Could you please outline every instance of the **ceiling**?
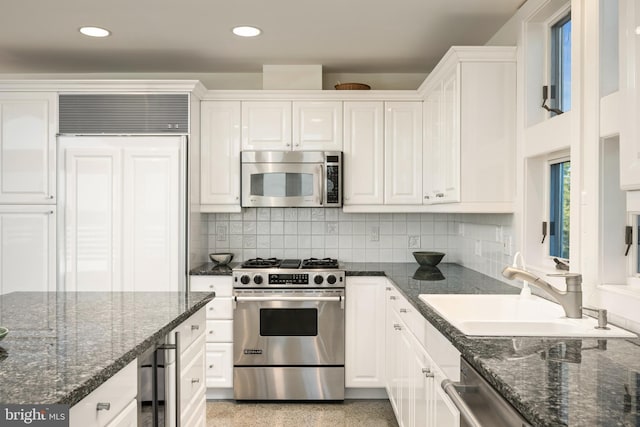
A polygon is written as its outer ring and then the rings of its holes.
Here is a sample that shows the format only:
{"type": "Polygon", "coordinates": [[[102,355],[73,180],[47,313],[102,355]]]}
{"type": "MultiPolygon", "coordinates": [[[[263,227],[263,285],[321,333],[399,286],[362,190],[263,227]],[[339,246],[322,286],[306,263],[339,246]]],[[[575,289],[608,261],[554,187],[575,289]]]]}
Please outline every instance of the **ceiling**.
{"type": "Polygon", "coordinates": [[[7,1],[2,2],[2,24],[0,28],[0,73],[14,73],[181,72],[207,73],[228,72],[260,72],[263,64],[321,64],[325,72],[413,73],[429,72],[451,45],[483,45],[513,15],[524,0],[300,0],[296,2],[284,0],[57,0],[53,1],[31,0],[7,1]],[[249,39],[238,38],[229,31],[236,25],[254,25],[264,30],[261,36],[249,39]],[[105,27],[112,31],[111,37],[99,39],[82,36],[77,29],[84,25],[105,27]]]}

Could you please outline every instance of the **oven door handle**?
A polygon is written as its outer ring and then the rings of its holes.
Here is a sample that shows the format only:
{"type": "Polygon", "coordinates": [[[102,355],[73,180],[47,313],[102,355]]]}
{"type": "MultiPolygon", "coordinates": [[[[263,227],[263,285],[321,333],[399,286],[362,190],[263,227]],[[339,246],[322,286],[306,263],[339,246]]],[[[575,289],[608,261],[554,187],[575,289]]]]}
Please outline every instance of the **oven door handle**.
{"type": "MultiPolygon", "coordinates": [[[[305,296],[301,297],[289,296],[235,296],[233,299],[234,303],[241,302],[252,302],[275,301],[307,302],[325,301],[332,302],[341,302],[341,308],[344,309],[344,296],[305,296]]],[[[235,309],[235,303],[234,306],[235,309]]]]}

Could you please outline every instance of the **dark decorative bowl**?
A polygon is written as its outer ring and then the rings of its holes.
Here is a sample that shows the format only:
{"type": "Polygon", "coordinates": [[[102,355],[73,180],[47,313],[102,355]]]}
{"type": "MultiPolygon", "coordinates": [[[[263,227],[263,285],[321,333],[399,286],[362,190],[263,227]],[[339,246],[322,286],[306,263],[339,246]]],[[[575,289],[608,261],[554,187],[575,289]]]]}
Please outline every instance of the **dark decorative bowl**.
{"type": "Polygon", "coordinates": [[[224,266],[229,264],[232,260],[235,254],[231,253],[211,253],[210,252],[209,257],[213,263],[217,266],[224,266]]]}
{"type": "Polygon", "coordinates": [[[446,254],[441,252],[427,251],[414,251],[413,255],[417,262],[422,266],[436,266],[442,259],[446,254]]]}

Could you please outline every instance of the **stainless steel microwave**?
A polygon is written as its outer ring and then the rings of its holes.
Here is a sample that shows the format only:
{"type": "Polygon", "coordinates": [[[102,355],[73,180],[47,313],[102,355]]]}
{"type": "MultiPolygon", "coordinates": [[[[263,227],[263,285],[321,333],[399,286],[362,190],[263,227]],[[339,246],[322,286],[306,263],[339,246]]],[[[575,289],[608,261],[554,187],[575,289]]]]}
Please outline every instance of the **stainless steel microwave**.
{"type": "Polygon", "coordinates": [[[243,151],[241,155],[241,207],[342,207],[342,152],[296,151],[243,151]]]}

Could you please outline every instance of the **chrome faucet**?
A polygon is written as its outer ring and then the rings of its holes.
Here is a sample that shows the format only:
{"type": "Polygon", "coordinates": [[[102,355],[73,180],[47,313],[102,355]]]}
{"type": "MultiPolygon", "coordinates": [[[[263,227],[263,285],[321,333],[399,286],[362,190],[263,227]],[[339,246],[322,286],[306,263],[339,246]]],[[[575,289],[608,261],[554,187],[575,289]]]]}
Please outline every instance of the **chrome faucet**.
{"type": "Polygon", "coordinates": [[[507,266],[502,272],[503,276],[509,279],[518,279],[526,281],[530,284],[537,287],[542,290],[558,302],[563,308],[567,318],[582,318],[582,291],[581,286],[582,282],[582,278],[581,274],[573,273],[549,274],[549,276],[560,277],[565,277],[567,288],[565,292],[559,290],[554,287],[539,277],[525,270],[507,266]]]}

